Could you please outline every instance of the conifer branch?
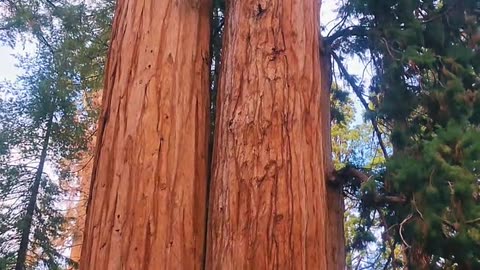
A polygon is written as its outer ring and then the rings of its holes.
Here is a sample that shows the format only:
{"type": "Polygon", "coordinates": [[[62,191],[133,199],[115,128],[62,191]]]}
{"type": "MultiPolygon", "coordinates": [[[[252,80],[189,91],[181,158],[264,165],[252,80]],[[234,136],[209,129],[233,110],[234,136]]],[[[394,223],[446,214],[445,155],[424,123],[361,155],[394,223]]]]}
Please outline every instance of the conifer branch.
{"type": "Polygon", "coordinates": [[[384,142],[383,141],[381,132],[378,126],[378,122],[375,116],[372,116],[375,112],[369,108],[369,106],[367,102],[363,96],[363,89],[357,85],[355,80],[352,75],[350,75],[338,56],[335,52],[331,51],[332,58],[334,59],[338,66],[340,70],[341,75],[343,75],[345,79],[350,85],[365,109],[369,114],[370,119],[375,132],[376,136],[385,159],[388,159],[388,153],[384,142]]]}
{"type": "Polygon", "coordinates": [[[52,55],[55,55],[55,51],[53,47],[47,40],[44,36],[42,32],[40,31],[37,32],[39,33],[35,33],[35,34],[39,40],[41,44],[45,45],[52,55]]]}
{"type": "Polygon", "coordinates": [[[355,36],[366,36],[368,32],[368,31],[365,27],[361,26],[349,26],[351,27],[344,28],[335,32],[329,36],[325,37],[325,43],[328,45],[334,44],[332,43],[339,38],[343,38],[355,36]]]}
{"type": "Polygon", "coordinates": [[[457,226],[456,228],[455,225],[448,221],[442,218],[441,220],[443,224],[447,226],[453,231],[454,231],[458,230],[457,226]]]}
{"type": "MultiPolygon", "coordinates": [[[[365,183],[370,180],[372,176],[369,176],[363,172],[353,167],[347,166],[340,170],[334,171],[330,179],[330,183],[336,185],[344,185],[347,181],[351,179],[355,179],[359,181],[361,185],[365,183]]],[[[389,195],[384,195],[374,194],[373,199],[374,204],[383,204],[388,203],[399,204],[403,204],[407,202],[407,198],[403,195],[395,195],[397,196],[389,195]]]]}

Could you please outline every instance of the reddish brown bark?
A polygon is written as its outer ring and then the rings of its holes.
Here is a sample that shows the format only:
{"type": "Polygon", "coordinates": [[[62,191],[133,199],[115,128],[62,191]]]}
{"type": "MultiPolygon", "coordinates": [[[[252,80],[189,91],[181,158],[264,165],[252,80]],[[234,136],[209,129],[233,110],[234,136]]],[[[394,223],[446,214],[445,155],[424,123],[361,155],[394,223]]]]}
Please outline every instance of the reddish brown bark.
{"type": "Polygon", "coordinates": [[[117,5],[112,40],[107,67],[102,113],[98,133],[98,141],[92,177],[92,186],[81,258],[80,269],[202,269],[204,253],[207,172],[208,98],[210,15],[211,0],[155,1],[120,0],[117,5]]]}
{"type": "MultiPolygon", "coordinates": [[[[341,185],[337,185],[327,184],[327,206],[328,220],[326,229],[327,251],[327,269],[337,270],[341,270],[345,269],[345,261],[346,257],[345,248],[344,213],[345,209],[344,204],[343,190],[341,185]]],[[[332,157],[331,121],[330,104],[330,64],[328,55],[322,55],[322,74],[323,78],[322,82],[321,103],[321,124],[323,128],[322,138],[325,146],[325,153],[323,157],[323,166],[325,166],[327,173],[327,177],[332,175],[334,168],[332,157]]],[[[324,52],[324,48],[321,48],[321,52],[324,52]]]]}
{"type": "Polygon", "coordinates": [[[319,0],[273,0],[267,1],[231,0],[227,12],[223,57],[217,111],[217,120],[213,162],[207,256],[207,269],[327,269],[327,203],[326,178],[329,160],[329,137],[324,134],[327,130],[328,116],[323,113],[328,105],[328,95],[322,94],[322,74],[329,71],[322,70],[319,52],[319,0]]]}
{"type": "Polygon", "coordinates": [[[345,269],[345,258],[346,254],[345,251],[344,220],[344,198],[342,192],[341,187],[328,186],[327,190],[328,194],[327,198],[328,200],[328,222],[326,231],[327,241],[327,251],[328,267],[325,269],[341,270],[345,269]]]}
{"type": "MultiPolygon", "coordinates": [[[[407,270],[424,270],[431,269],[430,264],[430,259],[428,255],[424,252],[424,248],[416,244],[414,244],[414,245],[407,249],[406,248],[406,253],[408,257],[407,259],[408,265],[407,270]]],[[[463,265],[458,269],[463,269],[468,270],[471,269],[463,265]]]]}

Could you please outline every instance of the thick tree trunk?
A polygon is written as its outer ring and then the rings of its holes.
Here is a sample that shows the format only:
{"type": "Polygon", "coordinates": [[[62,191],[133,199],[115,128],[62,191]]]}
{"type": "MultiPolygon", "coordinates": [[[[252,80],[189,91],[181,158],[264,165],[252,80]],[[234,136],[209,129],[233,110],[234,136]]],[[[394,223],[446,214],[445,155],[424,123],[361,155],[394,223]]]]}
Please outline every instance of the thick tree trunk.
{"type": "Polygon", "coordinates": [[[327,204],[326,177],[328,171],[326,159],[330,155],[328,138],[325,127],[330,120],[322,107],[329,103],[321,93],[323,72],[319,52],[319,0],[273,0],[267,1],[231,0],[227,12],[222,66],[219,91],[211,189],[207,258],[207,269],[327,269],[328,251],[326,246],[327,204]]]}
{"type": "MultiPolygon", "coordinates": [[[[346,256],[345,246],[344,215],[345,209],[344,204],[343,187],[340,185],[327,184],[327,201],[328,221],[326,229],[327,249],[327,269],[338,270],[343,270],[346,266],[345,262],[346,256]]],[[[322,137],[325,147],[325,153],[323,156],[323,165],[326,169],[328,175],[332,175],[334,168],[332,157],[331,121],[330,104],[330,89],[331,85],[330,72],[330,55],[322,55],[322,66],[323,70],[322,75],[321,110],[322,137]]],[[[320,52],[324,52],[324,48],[321,48],[320,52]]]]}
{"type": "Polygon", "coordinates": [[[80,268],[85,270],[108,269],[202,269],[204,253],[207,171],[209,89],[209,45],[211,0],[185,0],[179,1],[147,0],[143,1],[121,0],[117,4],[112,40],[106,72],[106,79],[98,141],[92,177],[92,186],[81,258],[80,268]]]}
{"type": "Polygon", "coordinates": [[[328,194],[327,198],[328,200],[328,222],[326,230],[327,244],[327,249],[328,267],[325,269],[342,270],[346,268],[345,259],[346,255],[345,250],[344,222],[344,199],[341,187],[328,186],[327,190],[328,194]]]}
{"type": "Polygon", "coordinates": [[[25,214],[22,221],[21,228],[21,238],[19,248],[17,255],[15,270],[22,270],[26,269],[26,264],[28,249],[30,242],[30,236],[32,229],[33,218],[35,214],[37,199],[47,155],[52,129],[53,119],[53,113],[51,113],[47,121],[39,160],[39,163],[35,173],[35,177],[30,191],[30,195],[28,203],[25,214]]]}

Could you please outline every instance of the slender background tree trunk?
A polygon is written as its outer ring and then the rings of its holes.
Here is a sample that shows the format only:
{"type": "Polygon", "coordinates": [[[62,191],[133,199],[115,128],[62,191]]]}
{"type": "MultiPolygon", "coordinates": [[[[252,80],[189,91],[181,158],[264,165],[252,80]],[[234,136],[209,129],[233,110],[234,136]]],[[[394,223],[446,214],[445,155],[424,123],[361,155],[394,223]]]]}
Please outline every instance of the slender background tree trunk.
{"type": "Polygon", "coordinates": [[[231,0],[227,11],[225,35],[217,112],[217,120],[212,173],[207,260],[207,269],[327,269],[327,242],[326,238],[327,208],[326,176],[328,172],[327,163],[330,148],[325,126],[330,120],[321,105],[329,104],[327,95],[321,95],[323,72],[319,52],[319,0],[273,0],[267,1],[231,0]]]}
{"type": "Polygon", "coordinates": [[[28,203],[24,217],[22,221],[21,234],[21,239],[17,255],[17,259],[15,269],[18,270],[22,270],[26,269],[26,262],[29,244],[30,244],[30,235],[32,230],[32,226],[33,218],[35,214],[37,199],[41,182],[43,172],[45,164],[47,157],[48,148],[51,134],[52,130],[53,118],[53,113],[50,113],[49,117],[46,124],[44,138],[43,137],[42,147],[40,155],[39,162],[35,175],[34,181],[30,191],[30,195],[28,203]]]}
{"type": "Polygon", "coordinates": [[[106,76],[102,113],[98,131],[99,135],[92,177],[91,199],[89,203],[80,268],[85,269],[202,269],[204,253],[207,171],[209,91],[209,47],[211,0],[162,1],[158,0],[120,0],[117,4],[106,76]]]}

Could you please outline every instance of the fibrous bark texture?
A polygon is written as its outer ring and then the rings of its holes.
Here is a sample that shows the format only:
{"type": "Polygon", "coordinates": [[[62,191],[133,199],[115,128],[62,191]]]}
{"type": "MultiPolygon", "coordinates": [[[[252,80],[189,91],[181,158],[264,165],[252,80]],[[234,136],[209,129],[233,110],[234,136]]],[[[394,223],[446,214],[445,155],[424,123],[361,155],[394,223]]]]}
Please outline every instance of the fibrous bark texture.
{"type": "Polygon", "coordinates": [[[98,132],[98,141],[92,177],[91,199],[89,203],[80,268],[85,270],[126,269],[202,269],[204,250],[207,173],[209,61],[209,48],[211,0],[188,0],[174,1],[152,0],[118,0],[107,67],[102,112],[98,132]]]}
{"type": "Polygon", "coordinates": [[[326,225],[327,205],[325,154],[329,156],[328,137],[324,137],[325,125],[331,120],[322,116],[322,104],[328,107],[327,95],[322,95],[322,73],[319,50],[319,13],[320,5],[318,0],[232,0],[228,3],[221,75],[219,91],[211,189],[207,257],[206,269],[327,269],[326,225]]]}
{"type": "MultiPolygon", "coordinates": [[[[345,269],[345,249],[344,214],[345,209],[344,205],[343,186],[327,184],[327,202],[328,222],[326,227],[327,251],[327,269],[337,270],[341,270],[345,269]]],[[[322,55],[322,74],[323,78],[322,82],[321,103],[322,136],[325,152],[323,159],[323,165],[327,171],[327,175],[332,175],[334,168],[331,154],[332,150],[331,145],[332,141],[331,136],[331,130],[330,95],[330,64],[328,55],[322,55]]],[[[323,47],[320,51],[324,52],[323,47]]]]}

